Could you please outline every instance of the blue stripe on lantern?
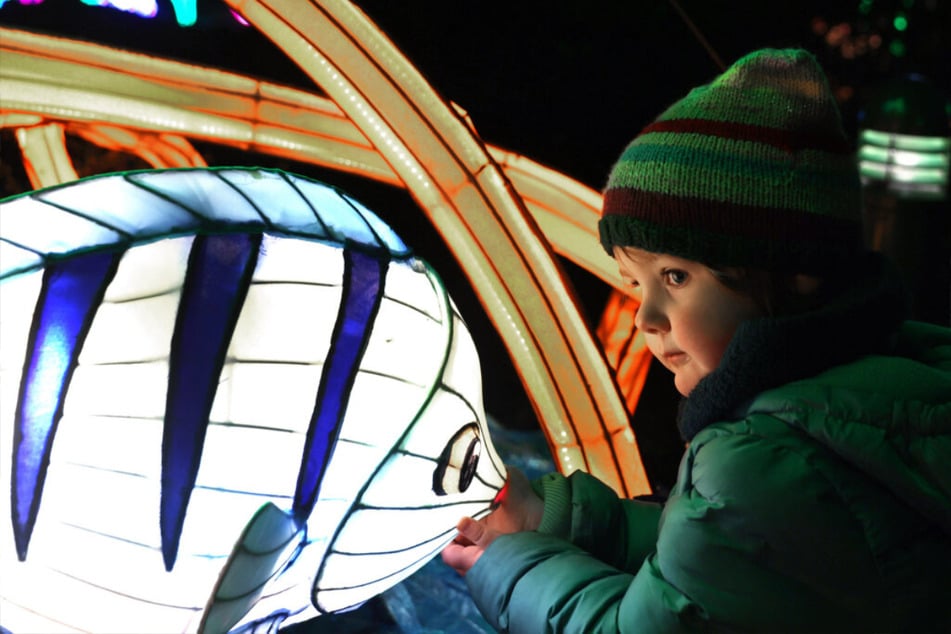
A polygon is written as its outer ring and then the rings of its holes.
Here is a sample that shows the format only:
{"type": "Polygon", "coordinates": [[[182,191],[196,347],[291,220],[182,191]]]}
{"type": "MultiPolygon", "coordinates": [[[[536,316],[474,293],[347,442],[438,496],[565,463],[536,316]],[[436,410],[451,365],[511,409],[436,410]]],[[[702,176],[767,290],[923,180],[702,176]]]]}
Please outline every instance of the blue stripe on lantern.
{"type": "Polygon", "coordinates": [[[160,507],[160,521],[162,550],[166,569],[171,570],[176,559],[188,503],[196,481],[210,414],[228,348],[238,316],[245,300],[257,259],[262,238],[260,234],[232,234],[228,235],[201,235],[196,237],[191,250],[170,350],[168,388],[162,450],[162,483],[160,507]]]}
{"type": "Polygon", "coordinates": [[[90,324],[121,257],[120,252],[92,252],[64,261],[51,261],[46,268],[28,344],[24,371],[16,412],[11,495],[14,535],[18,558],[25,560],[34,525],[37,517],[57,426],[62,416],[65,396],[90,324]]]}
{"type": "Polygon", "coordinates": [[[344,252],[345,264],[341,303],[332,340],[318,389],[315,410],[307,435],[293,508],[294,516],[300,520],[306,519],[313,509],[325,467],[329,462],[346,410],[351,388],[356,377],[384,291],[384,274],[389,260],[346,248],[344,252]]]}

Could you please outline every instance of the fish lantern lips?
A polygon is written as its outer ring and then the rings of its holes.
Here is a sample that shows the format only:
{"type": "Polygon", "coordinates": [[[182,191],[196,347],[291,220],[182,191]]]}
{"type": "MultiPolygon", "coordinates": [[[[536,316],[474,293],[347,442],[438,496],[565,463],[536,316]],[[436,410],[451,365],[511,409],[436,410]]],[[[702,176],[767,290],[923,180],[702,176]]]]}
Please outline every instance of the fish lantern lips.
{"type": "Polygon", "coordinates": [[[494,510],[500,506],[504,502],[508,495],[509,491],[509,485],[507,481],[496,495],[491,504],[491,509],[494,510]]]}

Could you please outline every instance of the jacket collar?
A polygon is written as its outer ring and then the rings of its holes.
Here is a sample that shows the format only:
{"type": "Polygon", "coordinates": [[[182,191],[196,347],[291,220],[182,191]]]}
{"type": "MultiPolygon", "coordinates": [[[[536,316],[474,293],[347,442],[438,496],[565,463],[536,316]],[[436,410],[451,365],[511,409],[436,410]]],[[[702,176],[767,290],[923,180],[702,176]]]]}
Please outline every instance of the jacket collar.
{"type": "Polygon", "coordinates": [[[902,283],[891,265],[880,255],[868,252],[856,269],[854,282],[847,291],[828,304],[814,311],[785,317],[753,319],[741,324],[726,350],[718,367],[700,381],[680,407],[678,424],[682,438],[688,442],[702,429],[714,422],[734,418],[736,410],[761,392],[797,380],[813,376],[827,369],[887,348],[892,335],[906,315],[907,299],[902,283]]]}

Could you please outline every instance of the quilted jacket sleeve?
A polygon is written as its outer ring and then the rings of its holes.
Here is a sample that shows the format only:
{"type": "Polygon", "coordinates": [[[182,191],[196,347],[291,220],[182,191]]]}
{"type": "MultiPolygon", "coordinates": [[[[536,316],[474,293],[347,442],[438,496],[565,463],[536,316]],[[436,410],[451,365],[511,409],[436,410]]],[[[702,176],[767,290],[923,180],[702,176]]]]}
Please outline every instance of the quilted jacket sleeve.
{"type": "Polygon", "coordinates": [[[547,515],[554,487],[546,492],[546,514],[542,527],[556,534],[531,532],[500,536],[465,576],[473,597],[485,616],[501,631],[528,634],[556,633],[667,632],[782,629],[790,631],[854,626],[869,621],[861,602],[882,594],[874,586],[877,575],[862,526],[841,501],[840,482],[822,475],[828,458],[792,439],[766,440],[750,429],[734,429],[697,436],[682,466],[678,486],[665,506],[652,552],[642,557],[648,534],[628,522],[641,514],[657,513],[643,505],[631,507],[616,498],[601,509],[607,497],[584,476],[571,476],[569,489],[572,513],[547,515]]]}
{"type": "Polygon", "coordinates": [[[664,580],[653,564],[647,561],[636,575],[623,572],[599,560],[574,545],[555,536],[536,533],[517,533],[497,538],[466,576],[473,597],[483,614],[498,631],[519,634],[572,633],[577,634],[625,632],[649,633],[690,631],[690,622],[702,629],[702,623],[697,614],[697,606],[664,580]]]}
{"type": "Polygon", "coordinates": [[[659,504],[621,498],[609,487],[591,475],[583,472],[576,472],[568,477],[555,473],[544,476],[532,484],[545,503],[544,514],[538,532],[554,535],[571,542],[605,562],[622,570],[633,572],[638,569],[647,555],[653,551],[657,537],[657,530],[662,508],[659,504]]]}
{"type": "Polygon", "coordinates": [[[545,499],[545,512],[538,532],[500,536],[465,577],[480,609],[500,632],[645,632],[684,631],[685,624],[702,622],[696,615],[696,606],[663,579],[654,562],[646,559],[654,551],[662,506],[656,504],[619,498],[613,490],[585,472],[577,472],[568,477],[552,473],[535,482],[536,491],[545,499]]]}

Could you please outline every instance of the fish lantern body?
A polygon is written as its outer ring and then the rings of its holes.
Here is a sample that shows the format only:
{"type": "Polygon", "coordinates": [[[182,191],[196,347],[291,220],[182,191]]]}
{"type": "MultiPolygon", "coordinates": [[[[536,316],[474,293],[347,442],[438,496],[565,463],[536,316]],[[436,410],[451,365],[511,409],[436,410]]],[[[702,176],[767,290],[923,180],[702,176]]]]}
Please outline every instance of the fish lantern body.
{"type": "Polygon", "coordinates": [[[260,169],[189,169],[148,171],[102,176],[10,199],[0,204],[0,482],[11,513],[0,529],[0,625],[13,632],[48,631],[144,632],[265,630],[360,604],[410,575],[450,542],[459,516],[486,514],[504,485],[505,472],[487,433],[477,352],[464,323],[437,276],[379,218],[335,188],[283,172],[260,169]]]}

